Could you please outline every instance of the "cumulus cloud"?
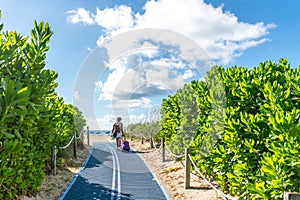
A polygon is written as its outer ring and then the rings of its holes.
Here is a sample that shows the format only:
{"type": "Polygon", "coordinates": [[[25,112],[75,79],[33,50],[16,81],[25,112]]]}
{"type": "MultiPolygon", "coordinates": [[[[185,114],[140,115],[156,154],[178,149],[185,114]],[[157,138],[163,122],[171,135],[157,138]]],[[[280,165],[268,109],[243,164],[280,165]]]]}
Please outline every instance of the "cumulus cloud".
{"type": "Polygon", "coordinates": [[[105,114],[104,116],[96,118],[86,118],[87,124],[89,125],[89,129],[92,130],[111,130],[112,126],[113,122],[114,123],[116,116],[115,116],[112,114],[105,114]]]}
{"type": "Polygon", "coordinates": [[[147,98],[143,97],[142,97],[138,99],[135,99],[129,100],[128,105],[129,108],[148,108],[152,107],[151,102],[151,100],[147,98]]]}
{"type": "Polygon", "coordinates": [[[132,123],[136,123],[145,122],[146,117],[145,113],[141,113],[137,115],[130,115],[129,118],[132,123]]]}
{"type": "Polygon", "coordinates": [[[96,13],[94,17],[96,23],[100,26],[108,30],[109,31],[121,28],[128,28],[133,26],[133,14],[131,8],[132,7],[121,5],[114,8],[106,8],[102,10],[98,8],[96,9],[96,13]]]}
{"type": "Polygon", "coordinates": [[[164,58],[160,60],[154,59],[154,61],[144,62],[140,62],[141,58],[140,57],[146,55],[142,53],[133,54],[127,55],[119,59],[110,66],[109,67],[114,70],[110,73],[104,83],[102,82],[97,82],[97,87],[100,91],[100,95],[99,100],[110,100],[123,99],[127,100],[132,99],[136,99],[140,101],[142,97],[157,96],[165,94],[168,91],[174,91],[183,86],[187,79],[192,77],[194,74],[192,71],[187,69],[179,71],[177,70],[178,68],[182,69],[187,68],[187,65],[175,59],[171,58],[170,59],[164,58]]]}
{"type": "MultiPolygon", "coordinates": [[[[157,28],[175,31],[189,37],[198,43],[208,54],[213,59],[220,62],[220,64],[226,64],[230,62],[235,58],[241,55],[244,51],[267,41],[266,36],[271,28],[276,26],[273,24],[265,24],[261,21],[254,24],[239,21],[237,17],[232,13],[223,10],[223,6],[215,7],[200,0],[189,0],[185,1],[175,0],[162,0],[158,1],[150,0],[144,6],[144,13],[134,13],[130,7],[125,5],[121,5],[113,8],[97,9],[95,15],[83,8],[75,10],[69,11],[68,21],[72,23],[98,24],[106,30],[106,35],[113,36],[128,30],[147,28],[157,28]]],[[[103,35],[98,39],[103,41],[103,35]]]]}
{"type": "Polygon", "coordinates": [[[82,22],[82,23],[90,25],[95,23],[94,19],[95,17],[90,13],[92,12],[85,10],[87,9],[82,8],[78,8],[73,10],[67,11],[68,16],[67,18],[67,22],[72,23],[78,23],[82,22]]]}
{"type": "Polygon", "coordinates": [[[103,83],[100,79],[100,81],[96,81],[95,84],[95,91],[101,90],[102,86],[103,88],[103,83]]]}
{"type": "Polygon", "coordinates": [[[192,70],[188,69],[190,70],[186,70],[183,75],[183,78],[186,80],[191,78],[195,75],[192,70]]]}
{"type": "MultiPolygon", "coordinates": [[[[97,42],[98,47],[104,50],[108,60],[103,61],[105,67],[110,72],[105,74],[100,81],[95,81],[95,90],[100,93],[98,99],[102,101],[110,101],[112,110],[117,114],[122,110],[140,108],[150,108],[153,103],[152,98],[159,96],[165,96],[180,88],[189,80],[195,77],[197,73],[204,75],[207,70],[208,60],[214,60],[213,64],[209,63],[209,68],[215,63],[222,65],[230,63],[248,49],[259,45],[269,40],[267,36],[270,29],[277,26],[273,24],[266,24],[262,22],[250,23],[240,21],[235,14],[224,10],[222,5],[218,7],[214,7],[203,0],[158,0],[160,1],[150,0],[145,3],[142,13],[135,13],[129,5],[119,5],[112,8],[97,8],[93,11],[82,8],[78,8],[67,12],[67,22],[76,24],[80,23],[86,25],[99,25],[103,31],[97,42]]],[[[141,119],[142,115],[130,115],[133,121],[141,119]]],[[[104,122],[110,119],[104,118],[97,122],[104,122]]],[[[79,98],[78,94],[74,93],[74,98],[79,98]]]]}

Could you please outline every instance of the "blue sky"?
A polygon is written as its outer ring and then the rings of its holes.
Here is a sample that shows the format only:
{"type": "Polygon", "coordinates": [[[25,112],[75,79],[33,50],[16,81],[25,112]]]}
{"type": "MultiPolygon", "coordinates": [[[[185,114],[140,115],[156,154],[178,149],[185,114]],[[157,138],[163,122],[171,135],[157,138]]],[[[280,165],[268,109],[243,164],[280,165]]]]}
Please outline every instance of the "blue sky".
{"type": "Polygon", "coordinates": [[[173,93],[185,83],[202,77],[212,64],[221,65],[227,67],[236,65],[250,68],[256,66],[261,62],[269,60],[276,62],[281,58],[288,58],[292,67],[298,67],[300,63],[300,19],[297,14],[300,2],[296,0],[281,1],[277,0],[266,0],[262,1],[254,0],[167,0],[153,1],[142,0],[124,1],[113,0],[74,1],[70,0],[66,1],[57,0],[47,1],[29,0],[25,1],[9,0],[2,0],[0,6],[5,30],[15,30],[25,35],[29,35],[34,20],[48,22],[54,33],[50,45],[50,50],[47,55],[47,67],[56,71],[59,75],[57,92],[64,98],[66,103],[72,103],[79,107],[83,112],[91,129],[109,129],[115,117],[119,115],[123,117],[126,124],[153,118],[154,112],[161,103],[161,99],[173,93]]]}

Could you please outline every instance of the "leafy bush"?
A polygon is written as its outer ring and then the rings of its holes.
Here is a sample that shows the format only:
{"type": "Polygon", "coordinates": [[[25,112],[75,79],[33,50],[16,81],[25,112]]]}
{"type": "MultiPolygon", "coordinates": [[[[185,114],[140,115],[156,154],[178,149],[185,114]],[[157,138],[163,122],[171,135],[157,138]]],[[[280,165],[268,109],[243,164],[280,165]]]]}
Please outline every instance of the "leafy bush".
{"type": "Polygon", "coordinates": [[[46,53],[49,48],[48,44],[53,33],[47,23],[42,22],[38,24],[34,21],[34,27],[31,32],[31,37],[25,37],[15,32],[2,31],[3,25],[1,25],[0,34],[0,199],[16,199],[21,195],[27,194],[28,195],[34,194],[39,188],[44,179],[47,164],[51,158],[51,149],[53,145],[65,144],[69,138],[70,131],[74,131],[80,129],[85,123],[82,113],[76,108],[70,105],[65,105],[63,100],[54,92],[58,84],[55,81],[57,74],[53,71],[45,68],[46,53]],[[77,120],[77,126],[73,123],[77,120]]]}
{"type": "Polygon", "coordinates": [[[226,69],[215,66],[207,73],[205,80],[192,82],[178,91],[175,95],[163,100],[160,125],[160,137],[164,137],[175,146],[179,140],[186,140],[181,142],[192,149],[193,157],[201,171],[208,176],[215,179],[223,190],[242,199],[282,199],[284,191],[294,191],[299,192],[300,184],[299,180],[300,144],[299,134],[300,130],[300,68],[291,69],[286,59],[280,59],[278,64],[269,61],[262,63],[256,68],[249,69],[242,67],[233,67],[226,69]],[[185,112],[189,109],[186,105],[193,105],[198,114],[195,116],[194,112],[185,112]],[[190,143],[181,133],[185,133],[194,140],[190,143]],[[196,129],[190,131],[185,122],[193,126],[197,125],[196,129]],[[191,102],[187,104],[188,101],[196,101],[196,104],[191,102]],[[195,99],[192,94],[197,95],[195,99]]]}

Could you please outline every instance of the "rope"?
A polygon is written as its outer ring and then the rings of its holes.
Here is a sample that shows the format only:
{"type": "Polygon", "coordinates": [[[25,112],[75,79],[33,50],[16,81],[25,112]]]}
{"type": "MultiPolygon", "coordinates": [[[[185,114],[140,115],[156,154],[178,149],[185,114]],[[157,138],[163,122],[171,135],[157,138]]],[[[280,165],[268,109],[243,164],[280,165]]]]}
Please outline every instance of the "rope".
{"type": "Polygon", "coordinates": [[[73,140],[75,136],[73,135],[71,139],[67,145],[63,147],[59,147],[59,149],[67,149],[65,148],[69,147],[73,140]]]}
{"type": "Polygon", "coordinates": [[[170,152],[173,157],[177,158],[181,158],[185,156],[185,154],[183,154],[177,155],[172,152],[169,148],[165,142],[165,145],[166,149],[170,152]]]}
{"type": "MultiPolygon", "coordinates": [[[[219,194],[223,196],[228,199],[232,200],[236,200],[239,199],[228,195],[227,195],[218,189],[211,183],[207,180],[197,167],[192,158],[189,154],[188,156],[192,164],[196,171],[205,182],[213,189],[219,194]]],[[[165,142],[165,146],[166,148],[173,157],[178,158],[182,158],[186,155],[184,154],[177,155],[172,152],[166,143],[165,142]]],[[[153,141],[155,149],[160,150],[162,148],[162,144],[160,144],[159,148],[156,148],[156,144],[155,143],[153,139],[153,141]]],[[[140,136],[136,136],[135,134],[131,133],[133,136],[137,137],[141,137],[145,139],[148,139],[143,136],[144,135],[140,136]]]]}
{"type": "Polygon", "coordinates": [[[206,183],[213,189],[218,193],[228,199],[232,200],[236,200],[239,199],[228,195],[227,195],[218,189],[211,183],[207,180],[197,167],[194,162],[191,156],[190,155],[189,153],[188,156],[193,166],[197,172],[206,183]]]}
{"type": "MultiPolygon", "coordinates": [[[[82,130],[79,135],[79,136],[75,138],[77,139],[81,139],[82,133],[83,135],[83,130],[82,130]]],[[[76,131],[75,134],[76,136],[76,131]]]]}
{"type": "MultiPolygon", "coordinates": [[[[156,150],[160,150],[162,148],[162,144],[159,145],[159,148],[156,147],[158,143],[155,143],[154,139],[152,139],[154,147],[156,150]]],[[[148,139],[142,135],[137,135],[131,132],[130,132],[129,136],[131,133],[131,136],[141,138],[148,139]]]]}

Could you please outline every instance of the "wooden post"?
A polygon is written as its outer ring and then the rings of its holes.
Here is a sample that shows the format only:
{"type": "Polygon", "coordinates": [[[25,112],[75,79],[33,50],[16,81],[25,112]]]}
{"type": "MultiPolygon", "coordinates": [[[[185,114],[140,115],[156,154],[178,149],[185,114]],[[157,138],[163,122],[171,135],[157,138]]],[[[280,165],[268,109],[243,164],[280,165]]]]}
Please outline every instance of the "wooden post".
{"type": "Polygon", "coordinates": [[[76,150],[77,152],[77,145],[76,132],[73,132],[73,140],[74,138],[73,144],[73,148],[74,158],[77,159],[76,150]]]}
{"type": "Polygon", "coordinates": [[[165,138],[163,138],[161,139],[162,151],[162,162],[165,162],[165,138]]]}
{"type": "Polygon", "coordinates": [[[141,139],[141,143],[144,144],[144,137],[142,135],[141,139]]]}
{"type": "Polygon", "coordinates": [[[153,148],[154,148],[153,139],[153,135],[151,131],[150,136],[150,147],[153,148]]]}
{"type": "Polygon", "coordinates": [[[55,175],[56,175],[56,146],[53,146],[52,151],[52,162],[51,165],[52,163],[51,169],[52,167],[52,174],[55,175]]]}
{"type": "Polygon", "coordinates": [[[186,148],[185,153],[185,189],[191,188],[190,187],[190,171],[191,163],[189,158],[190,150],[189,148],[186,148]]]}
{"type": "Polygon", "coordinates": [[[87,145],[90,145],[90,141],[89,132],[89,126],[87,126],[87,145]]]}

